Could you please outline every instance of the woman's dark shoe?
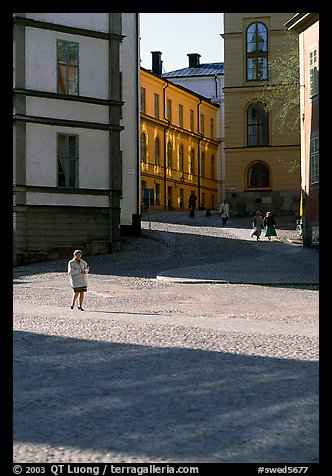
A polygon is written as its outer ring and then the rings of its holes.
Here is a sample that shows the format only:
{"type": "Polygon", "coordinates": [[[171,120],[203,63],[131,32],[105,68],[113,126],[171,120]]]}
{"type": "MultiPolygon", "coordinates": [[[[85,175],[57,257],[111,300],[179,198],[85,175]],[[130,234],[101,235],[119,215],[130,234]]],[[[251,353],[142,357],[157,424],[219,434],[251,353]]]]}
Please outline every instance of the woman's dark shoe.
{"type": "Polygon", "coordinates": [[[69,307],[73,310],[74,308],[73,304],[72,306],[69,307]]]}
{"type": "Polygon", "coordinates": [[[78,308],[79,310],[84,311],[84,309],[82,307],[78,306],[78,308]]]}

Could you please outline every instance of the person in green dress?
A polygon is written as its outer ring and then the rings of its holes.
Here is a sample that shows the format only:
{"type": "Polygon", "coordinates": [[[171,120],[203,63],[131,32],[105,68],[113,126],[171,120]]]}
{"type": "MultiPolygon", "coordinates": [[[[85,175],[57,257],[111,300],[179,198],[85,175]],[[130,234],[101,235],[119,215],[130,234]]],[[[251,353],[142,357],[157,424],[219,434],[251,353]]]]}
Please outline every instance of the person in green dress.
{"type": "Polygon", "coordinates": [[[267,236],[269,241],[270,241],[272,236],[277,236],[276,229],[276,223],[272,214],[270,211],[267,211],[263,221],[265,234],[264,235],[266,238],[267,236]]]}

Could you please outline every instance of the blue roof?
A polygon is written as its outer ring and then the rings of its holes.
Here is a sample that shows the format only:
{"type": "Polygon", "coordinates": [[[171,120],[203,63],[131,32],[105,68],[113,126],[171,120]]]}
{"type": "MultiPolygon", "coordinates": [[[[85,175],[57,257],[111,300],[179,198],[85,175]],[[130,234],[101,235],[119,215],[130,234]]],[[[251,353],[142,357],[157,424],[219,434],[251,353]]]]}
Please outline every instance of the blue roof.
{"type": "Polygon", "coordinates": [[[219,62],[217,63],[208,63],[200,64],[195,67],[188,67],[161,74],[163,78],[187,77],[200,76],[212,76],[216,75],[224,74],[224,62],[219,62]]]}

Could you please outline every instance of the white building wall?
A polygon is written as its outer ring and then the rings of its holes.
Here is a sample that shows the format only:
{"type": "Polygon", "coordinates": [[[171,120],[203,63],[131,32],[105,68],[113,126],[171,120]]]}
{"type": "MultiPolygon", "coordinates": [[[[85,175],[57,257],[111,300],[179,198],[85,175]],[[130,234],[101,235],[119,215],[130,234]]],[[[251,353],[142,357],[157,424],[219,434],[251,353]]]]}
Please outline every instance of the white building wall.
{"type": "Polygon", "coordinates": [[[100,105],[84,103],[73,101],[67,101],[58,99],[31,97],[27,97],[26,104],[26,111],[27,115],[42,117],[55,118],[69,120],[83,121],[101,124],[107,125],[109,121],[109,117],[108,107],[100,105]]]}
{"type": "MultiPolygon", "coordinates": [[[[107,99],[109,94],[108,72],[108,42],[104,40],[68,34],[59,32],[26,27],[26,42],[25,46],[26,64],[26,88],[39,91],[57,92],[57,39],[79,43],[79,96],[95,97],[101,99],[107,99]]],[[[79,113],[79,106],[76,105],[79,113]]]]}
{"type": "MultiPolygon", "coordinates": [[[[61,133],[79,136],[79,188],[108,189],[108,161],[104,159],[107,158],[109,153],[109,137],[107,131],[91,130],[87,129],[44,125],[38,124],[27,124],[26,159],[26,185],[56,187],[57,183],[57,133],[61,133]]],[[[68,194],[67,199],[67,205],[72,205],[73,195],[68,194]]]]}
{"type": "Polygon", "coordinates": [[[212,77],[186,77],[174,78],[166,78],[172,82],[183,86],[205,97],[209,98],[220,99],[223,85],[223,77],[217,77],[216,79],[212,77]]]}
{"type": "Polygon", "coordinates": [[[98,31],[103,32],[108,32],[108,28],[109,22],[107,13],[25,13],[26,17],[36,20],[79,28],[98,31]]]}
{"type": "Polygon", "coordinates": [[[120,135],[122,155],[122,167],[123,197],[121,201],[121,225],[130,225],[132,222],[132,215],[138,213],[140,173],[138,153],[139,122],[139,60],[139,33],[137,29],[138,21],[136,22],[137,13],[122,13],[122,25],[124,38],[120,47],[120,69],[122,73],[122,91],[124,103],[123,110],[123,118],[122,122],[124,129],[120,135]]]}

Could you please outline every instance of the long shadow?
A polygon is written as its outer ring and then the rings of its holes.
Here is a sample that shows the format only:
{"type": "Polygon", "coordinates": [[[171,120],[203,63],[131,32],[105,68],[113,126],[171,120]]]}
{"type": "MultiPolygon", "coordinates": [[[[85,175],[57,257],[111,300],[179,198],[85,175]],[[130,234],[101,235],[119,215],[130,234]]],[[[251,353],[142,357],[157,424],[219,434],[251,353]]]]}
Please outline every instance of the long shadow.
{"type": "MultiPolygon", "coordinates": [[[[124,246],[123,251],[102,255],[92,255],[84,257],[88,262],[92,273],[98,274],[152,278],[158,273],[167,269],[193,265],[206,264],[227,261],[243,256],[250,256],[254,251],[254,244],[245,240],[207,236],[185,233],[171,233],[164,231],[153,231],[152,232],[144,231],[141,237],[133,238],[130,243],[124,246]],[[129,259],[124,262],[127,250],[130,254],[129,259]]],[[[53,262],[34,263],[29,265],[14,268],[14,279],[28,275],[55,272],[67,272],[67,266],[68,260],[60,259],[53,262]]],[[[263,253],[258,250],[256,254],[257,256],[263,253]]]]}
{"type": "MultiPolygon", "coordinates": [[[[142,236],[125,241],[123,251],[102,255],[96,255],[84,257],[89,263],[91,274],[110,275],[152,279],[161,273],[169,270],[201,265],[224,264],[231,261],[261,259],[270,253],[272,243],[261,242],[258,247],[256,241],[243,240],[226,237],[214,236],[212,231],[210,236],[186,232],[171,232],[170,231],[142,230],[142,236]]],[[[67,260],[62,259],[54,262],[37,263],[26,266],[15,268],[13,276],[17,279],[28,275],[67,271],[67,260]]],[[[285,273],[299,266],[299,270],[304,269],[308,271],[318,265],[318,258],[315,263],[307,259],[300,259],[295,255],[292,257],[288,256],[285,268],[285,273]]],[[[300,249],[302,255],[306,255],[313,250],[300,249]]],[[[292,246],[286,244],[278,243],[279,247],[292,246]]]]}
{"type": "Polygon", "coordinates": [[[318,363],[312,362],[249,356],[180,348],[163,348],[57,337],[19,331],[14,333],[14,442],[55,447],[68,447],[114,454],[121,454],[130,461],[136,456],[150,460],[163,459],[172,462],[226,462],[307,463],[318,462],[318,363]]]}

